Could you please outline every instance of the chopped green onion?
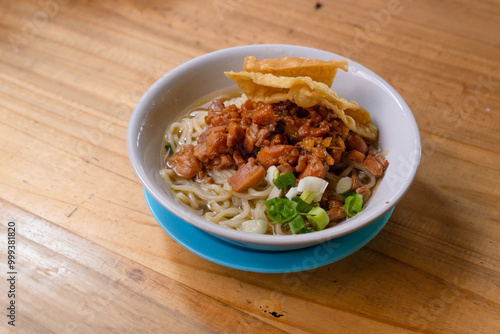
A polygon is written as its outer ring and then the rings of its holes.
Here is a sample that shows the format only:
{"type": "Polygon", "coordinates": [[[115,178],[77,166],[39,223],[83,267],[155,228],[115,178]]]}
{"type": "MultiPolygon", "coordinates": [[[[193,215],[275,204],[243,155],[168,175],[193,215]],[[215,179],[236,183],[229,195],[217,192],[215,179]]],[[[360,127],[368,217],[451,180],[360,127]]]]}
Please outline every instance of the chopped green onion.
{"type": "Polygon", "coordinates": [[[342,196],[345,198],[349,198],[347,197],[353,196],[357,194],[355,191],[351,190],[349,191],[348,191],[342,194],[342,196]]]}
{"type": "Polygon", "coordinates": [[[266,209],[267,215],[274,221],[272,222],[280,223],[288,221],[294,218],[298,213],[296,209],[297,203],[286,198],[281,198],[277,197],[262,202],[266,205],[266,209]]]}
{"type": "Polygon", "coordinates": [[[306,226],[306,227],[301,230],[300,233],[309,233],[314,232],[317,230],[311,227],[306,226]]]}
{"type": "Polygon", "coordinates": [[[285,196],[290,199],[291,199],[296,196],[297,196],[299,192],[297,187],[293,187],[289,189],[285,196]]]}
{"type": "Polygon", "coordinates": [[[351,177],[342,177],[338,182],[336,187],[336,191],[338,194],[342,194],[350,190],[350,189],[352,185],[352,181],[351,177]]]}
{"type": "Polygon", "coordinates": [[[243,222],[239,228],[239,230],[249,233],[261,234],[265,234],[267,230],[267,222],[261,219],[255,219],[253,220],[248,220],[243,222]]]}
{"type": "Polygon", "coordinates": [[[298,215],[292,220],[288,223],[288,226],[292,234],[295,234],[300,233],[300,232],[306,225],[302,217],[298,215]]]}
{"type": "Polygon", "coordinates": [[[280,173],[276,166],[270,166],[267,170],[266,174],[266,178],[268,181],[268,183],[273,184],[276,179],[278,178],[280,173]]]}
{"type": "Polygon", "coordinates": [[[172,151],[172,148],[170,144],[166,144],[165,147],[166,154],[167,156],[171,155],[172,151]]]}
{"type": "Polygon", "coordinates": [[[299,180],[298,188],[299,192],[310,191],[322,194],[328,186],[328,182],[325,180],[321,178],[310,176],[308,176],[303,178],[299,180]]]}
{"type": "Polygon", "coordinates": [[[356,194],[349,196],[345,199],[344,209],[347,216],[349,217],[353,217],[362,210],[363,202],[363,198],[361,194],[356,194]]]}
{"type": "Polygon", "coordinates": [[[300,197],[296,196],[291,199],[291,200],[295,202],[297,202],[296,210],[300,213],[308,213],[313,207],[314,206],[310,204],[301,199],[300,197]]]}
{"type": "Polygon", "coordinates": [[[276,198],[277,197],[281,197],[282,190],[278,189],[277,187],[273,186],[273,187],[269,195],[268,194],[268,199],[276,198]]]}
{"type": "Polygon", "coordinates": [[[309,204],[313,202],[313,201],[316,197],[316,193],[311,191],[304,191],[300,196],[301,199],[305,202],[309,204]]]}
{"type": "Polygon", "coordinates": [[[279,189],[281,189],[295,186],[296,180],[295,176],[292,172],[288,172],[276,178],[274,182],[275,186],[279,189]]]}
{"type": "Polygon", "coordinates": [[[313,207],[306,216],[307,218],[311,223],[317,230],[322,230],[327,226],[329,222],[329,218],[327,213],[323,208],[319,207],[313,207]]]}

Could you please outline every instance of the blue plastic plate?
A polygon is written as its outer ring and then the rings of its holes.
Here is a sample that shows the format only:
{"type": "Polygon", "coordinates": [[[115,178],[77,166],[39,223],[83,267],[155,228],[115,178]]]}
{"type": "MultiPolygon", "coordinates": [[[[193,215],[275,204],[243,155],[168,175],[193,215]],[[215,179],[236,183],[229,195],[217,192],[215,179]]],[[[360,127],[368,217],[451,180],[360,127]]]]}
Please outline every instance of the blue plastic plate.
{"type": "Polygon", "coordinates": [[[162,206],[144,190],[147,204],[158,223],[173,239],[188,250],[205,259],[223,266],[246,271],[266,273],[281,273],[302,271],[313,269],[333,263],[353,253],[363,247],[379,233],[389,219],[394,208],[372,223],[350,234],[311,247],[289,251],[272,252],[253,250],[233,245],[209,234],[193,226],[174,215],[162,206]]]}

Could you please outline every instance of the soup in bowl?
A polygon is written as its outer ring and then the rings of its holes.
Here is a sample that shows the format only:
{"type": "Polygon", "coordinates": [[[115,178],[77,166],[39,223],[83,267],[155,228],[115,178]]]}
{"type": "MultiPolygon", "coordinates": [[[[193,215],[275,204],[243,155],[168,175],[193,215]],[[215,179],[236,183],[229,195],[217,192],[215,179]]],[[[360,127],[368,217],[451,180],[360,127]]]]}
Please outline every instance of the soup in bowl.
{"type": "Polygon", "coordinates": [[[145,190],[160,204],[175,215],[192,225],[233,244],[258,250],[291,250],[315,245],[347,234],[368,225],[392,209],[408,189],[415,175],[420,157],[420,140],[417,126],[409,108],[396,91],[382,79],[361,65],[342,57],[325,51],[290,45],[251,45],[217,51],[194,59],[174,69],[158,80],[139,101],[130,119],[127,138],[130,161],[145,190]],[[291,74],[289,69],[272,59],[283,59],[294,62],[303,60],[306,68],[310,59],[315,61],[312,72],[291,74]],[[206,154],[206,143],[230,136],[235,133],[240,133],[231,145],[226,145],[214,155],[206,154]],[[315,92],[304,103],[296,91],[315,92]],[[184,121],[191,132],[187,137],[179,124],[184,121]],[[333,85],[323,74],[333,70],[333,85]],[[366,147],[359,148],[355,143],[361,139],[366,147]],[[269,74],[268,67],[278,70],[269,74]],[[248,197],[248,192],[261,195],[248,197]]]}

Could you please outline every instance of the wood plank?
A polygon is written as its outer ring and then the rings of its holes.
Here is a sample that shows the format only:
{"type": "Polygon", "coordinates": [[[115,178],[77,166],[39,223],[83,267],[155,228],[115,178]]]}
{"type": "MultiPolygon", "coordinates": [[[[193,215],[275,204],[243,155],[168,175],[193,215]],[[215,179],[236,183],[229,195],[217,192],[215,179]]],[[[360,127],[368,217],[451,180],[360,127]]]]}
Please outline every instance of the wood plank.
{"type": "MultiPolygon", "coordinates": [[[[124,257],[28,213],[2,200],[0,206],[2,214],[2,230],[6,230],[8,221],[16,221],[16,237],[18,252],[19,297],[17,301],[19,305],[18,325],[22,328],[26,324],[27,328],[38,326],[49,328],[55,332],[74,331],[78,332],[113,331],[123,332],[160,331],[166,328],[175,328],[179,332],[195,332],[202,329],[214,333],[226,332],[228,327],[235,328],[249,324],[257,323],[263,330],[275,333],[282,331],[247,314],[188,287],[124,257]],[[9,209],[9,217],[3,213],[9,209]]],[[[2,258],[6,258],[6,238],[2,238],[0,245],[2,258]]]]}
{"type": "MultiPolygon", "coordinates": [[[[167,329],[181,333],[205,332],[384,333],[424,332],[429,333],[500,333],[500,234],[498,208],[500,197],[499,165],[500,157],[500,3],[496,0],[482,0],[471,4],[458,0],[434,1],[283,1],[279,0],[149,1],[120,0],[109,2],[46,0],[26,0],[4,3],[0,12],[0,157],[0,258],[6,258],[6,222],[15,221],[19,230],[19,332],[163,332],[167,329]],[[190,253],[170,238],[153,219],[127,157],[125,138],[129,116],[144,91],[163,74],[194,57],[219,49],[256,43],[283,43],[314,47],[350,57],[383,77],[402,95],[414,113],[422,136],[423,158],[415,181],[382,232],[362,250],[334,264],[310,271],[288,274],[264,274],[243,272],[219,266],[190,253]]],[[[1,276],[3,292],[8,282],[1,276]]],[[[0,330],[10,329],[3,320],[0,330]]],[[[0,296],[0,306],[8,299],[0,296]]]]}

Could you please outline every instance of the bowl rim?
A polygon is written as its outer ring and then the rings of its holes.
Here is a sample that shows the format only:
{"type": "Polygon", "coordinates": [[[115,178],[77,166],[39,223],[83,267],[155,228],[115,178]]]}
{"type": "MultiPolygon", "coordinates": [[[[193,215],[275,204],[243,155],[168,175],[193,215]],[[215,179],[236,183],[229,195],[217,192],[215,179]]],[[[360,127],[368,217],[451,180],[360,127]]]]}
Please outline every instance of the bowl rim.
{"type": "Polygon", "coordinates": [[[253,44],[241,46],[231,47],[210,52],[187,61],[166,73],[148,88],[136,105],[130,117],[127,132],[127,148],[129,159],[135,173],[145,190],[160,204],[179,218],[196,227],[216,236],[228,239],[234,242],[240,242],[246,244],[273,245],[277,246],[315,244],[345,235],[369,224],[382,216],[398,203],[409,189],[415,177],[421,157],[421,141],[417,123],[410,109],[404,100],[396,90],[382,78],[364,66],[350,59],[328,51],[296,45],[280,44],[253,44]],[[162,197],[157,191],[155,185],[150,183],[146,176],[146,172],[139,162],[140,158],[136,143],[141,133],[137,133],[137,128],[141,129],[144,124],[148,109],[143,107],[158,94],[157,88],[161,87],[172,78],[179,75],[198,63],[210,61],[234,53],[244,53],[249,54],[257,49],[267,49],[276,48],[281,50],[318,52],[336,59],[348,60],[350,67],[355,66],[368,72],[381,83],[383,87],[399,105],[405,113],[413,132],[411,137],[414,139],[412,144],[415,149],[415,153],[404,181],[390,197],[386,205],[381,206],[372,213],[358,216],[352,218],[357,224],[336,225],[337,229],[327,229],[311,233],[295,235],[280,235],[254,234],[223,227],[219,225],[208,221],[193,212],[192,220],[186,220],[186,208],[168,196],[162,197]]]}

